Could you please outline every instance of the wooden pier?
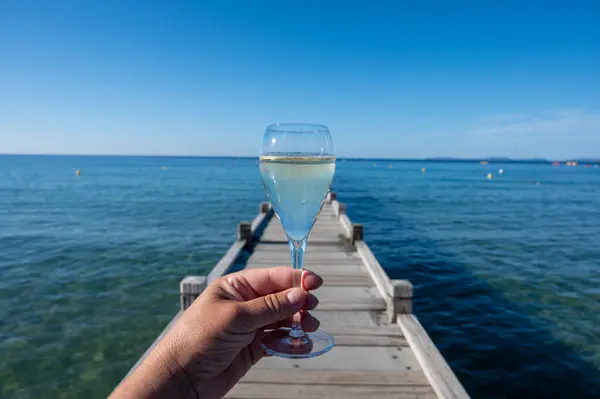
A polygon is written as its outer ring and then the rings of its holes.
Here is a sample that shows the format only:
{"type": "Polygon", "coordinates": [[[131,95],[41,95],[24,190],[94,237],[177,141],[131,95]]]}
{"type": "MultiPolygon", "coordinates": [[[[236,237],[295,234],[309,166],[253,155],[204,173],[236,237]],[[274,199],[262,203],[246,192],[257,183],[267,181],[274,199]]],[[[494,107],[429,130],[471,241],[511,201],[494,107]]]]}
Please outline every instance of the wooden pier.
{"type": "MultiPolygon", "coordinates": [[[[320,320],[322,329],[335,337],[335,347],[327,354],[311,359],[282,359],[273,357],[263,359],[227,394],[228,398],[468,398],[468,395],[417,319],[412,313],[413,286],[406,280],[390,280],[364,240],[362,225],[352,223],[345,213],[345,206],[336,200],[335,193],[330,193],[309,238],[304,266],[322,276],[325,283],[316,293],[320,301],[318,309],[310,312],[320,320]]],[[[181,310],[154,343],[159,341],[172,324],[210,282],[233,270],[277,266],[290,264],[289,248],[283,228],[267,203],[261,203],[259,215],[250,223],[240,223],[238,230],[238,239],[207,276],[187,276],[181,283],[181,310]]]]}

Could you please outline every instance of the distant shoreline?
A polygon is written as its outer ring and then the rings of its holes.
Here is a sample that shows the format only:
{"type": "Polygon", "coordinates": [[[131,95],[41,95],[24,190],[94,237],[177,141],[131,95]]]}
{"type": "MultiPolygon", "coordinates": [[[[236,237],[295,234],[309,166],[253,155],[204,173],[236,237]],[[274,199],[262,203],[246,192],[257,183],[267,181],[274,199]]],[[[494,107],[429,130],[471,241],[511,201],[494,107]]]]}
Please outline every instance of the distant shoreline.
{"type": "MultiPolygon", "coordinates": [[[[444,157],[422,158],[370,158],[348,157],[338,157],[337,160],[348,161],[402,162],[428,162],[451,163],[479,163],[483,161],[491,164],[508,163],[531,164],[550,164],[557,162],[563,164],[567,162],[576,162],[579,164],[600,164],[600,157],[596,159],[584,158],[552,159],[553,160],[539,158],[527,159],[517,159],[501,157],[463,158],[444,157]]],[[[216,155],[139,155],[117,154],[22,154],[0,153],[0,157],[67,157],[82,158],[87,157],[110,158],[159,158],[166,159],[170,158],[231,159],[258,159],[258,156],[238,156],[216,155]]]]}

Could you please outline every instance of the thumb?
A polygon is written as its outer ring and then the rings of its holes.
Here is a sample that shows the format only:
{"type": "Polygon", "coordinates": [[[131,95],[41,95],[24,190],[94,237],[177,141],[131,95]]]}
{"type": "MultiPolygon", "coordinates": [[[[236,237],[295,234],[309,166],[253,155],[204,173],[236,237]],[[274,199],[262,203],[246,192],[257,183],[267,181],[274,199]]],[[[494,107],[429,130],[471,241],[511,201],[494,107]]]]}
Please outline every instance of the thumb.
{"type": "Polygon", "coordinates": [[[308,295],[302,288],[293,288],[282,292],[270,294],[248,301],[241,303],[241,310],[239,314],[245,327],[252,331],[266,326],[272,323],[288,318],[292,316],[304,307],[308,295]]]}

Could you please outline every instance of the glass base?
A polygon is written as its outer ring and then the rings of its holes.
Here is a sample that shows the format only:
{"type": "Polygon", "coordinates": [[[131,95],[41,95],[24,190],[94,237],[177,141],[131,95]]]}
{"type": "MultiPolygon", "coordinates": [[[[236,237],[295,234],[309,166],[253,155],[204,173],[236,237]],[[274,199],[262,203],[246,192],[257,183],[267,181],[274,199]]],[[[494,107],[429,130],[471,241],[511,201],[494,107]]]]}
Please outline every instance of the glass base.
{"type": "Polygon", "coordinates": [[[290,328],[281,328],[283,329],[274,330],[268,333],[263,337],[262,344],[263,350],[270,355],[285,358],[309,358],[319,356],[326,353],[332,349],[334,345],[334,339],[322,330],[318,330],[314,332],[306,333],[303,337],[296,338],[289,336],[290,328]]]}

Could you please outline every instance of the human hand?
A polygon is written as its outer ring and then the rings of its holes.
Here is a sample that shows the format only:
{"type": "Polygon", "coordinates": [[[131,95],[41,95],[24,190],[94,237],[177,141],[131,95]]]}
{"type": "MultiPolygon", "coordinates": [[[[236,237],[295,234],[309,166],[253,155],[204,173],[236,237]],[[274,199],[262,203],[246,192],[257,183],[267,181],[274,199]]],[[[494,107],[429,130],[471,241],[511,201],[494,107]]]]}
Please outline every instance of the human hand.
{"type": "MultiPolygon", "coordinates": [[[[161,397],[200,398],[222,398],[264,354],[261,344],[264,329],[291,325],[292,316],[300,310],[311,310],[317,306],[318,301],[315,296],[300,288],[293,288],[294,277],[301,278],[304,289],[311,290],[319,288],[323,281],[318,275],[306,270],[293,270],[290,266],[264,269],[250,269],[224,276],[210,284],[200,297],[190,306],[134,373],[117,388],[111,397],[115,399],[135,397],[157,398],[161,397]]],[[[318,329],[319,322],[307,312],[303,311],[300,316],[303,330],[310,332],[318,329]]]]}

